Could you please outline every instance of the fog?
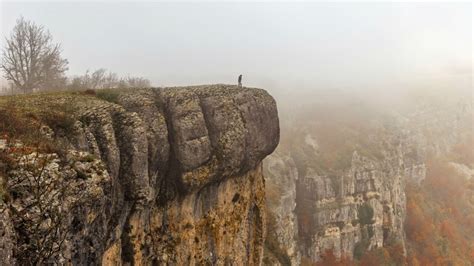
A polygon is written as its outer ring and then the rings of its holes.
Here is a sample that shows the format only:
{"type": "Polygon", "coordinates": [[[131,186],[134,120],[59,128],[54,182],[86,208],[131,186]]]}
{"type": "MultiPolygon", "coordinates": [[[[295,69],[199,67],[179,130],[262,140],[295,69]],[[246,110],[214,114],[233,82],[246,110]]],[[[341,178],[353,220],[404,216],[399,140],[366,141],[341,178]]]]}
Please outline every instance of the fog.
{"type": "Polygon", "coordinates": [[[463,93],[469,97],[472,91],[472,3],[466,3],[225,3],[103,2],[1,2],[1,34],[2,44],[18,17],[22,16],[48,28],[56,41],[62,44],[63,56],[69,60],[69,76],[82,74],[89,69],[105,68],[123,75],[138,75],[150,79],[155,86],[168,86],[215,83],[235,83],[238,75],[242,73],[244,86],[263,87],[280,99],[291,97],[305,98],[328,92],[349,92],[353,95],[392,98],[402,95],[429,92],[463,93]]]}

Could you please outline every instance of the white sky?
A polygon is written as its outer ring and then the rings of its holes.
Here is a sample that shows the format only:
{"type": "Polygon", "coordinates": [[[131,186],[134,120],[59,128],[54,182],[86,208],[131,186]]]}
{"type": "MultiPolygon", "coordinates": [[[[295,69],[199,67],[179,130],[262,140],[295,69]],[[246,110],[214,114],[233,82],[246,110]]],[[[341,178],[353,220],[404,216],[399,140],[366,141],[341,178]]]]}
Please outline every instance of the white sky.
{"type": "Polygon", "coordinates": [[[56,41],[62,43],[64,57],[70,62],[68,75],[82,74],[88,69],[106,68],[122,75],[135,75],[147,77],[157,86],[201,84],[210,83],[236,83],[237,74],[244,74],[244,85],[261,87],[287,92],[326,89],[390,91],[422,86],[468,90],[472,89],[472,3],[320,3],[219,3],[205,2],[183,3],[145,2],[15,2],[1,1],[1,39],[8,35],[18,17],[22,16],[48,28],[56,41]]]}

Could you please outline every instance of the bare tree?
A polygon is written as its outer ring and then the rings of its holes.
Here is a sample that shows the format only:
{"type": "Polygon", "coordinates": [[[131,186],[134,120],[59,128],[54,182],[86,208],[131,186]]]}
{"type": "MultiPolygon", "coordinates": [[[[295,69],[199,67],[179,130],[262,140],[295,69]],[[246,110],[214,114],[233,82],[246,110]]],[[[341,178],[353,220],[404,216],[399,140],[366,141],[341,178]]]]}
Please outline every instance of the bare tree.
{"type": "Polygon", "coordinates": [[[88,70],[84,75],[73,77],[70,81],[69,88],[74,90],[87,89],[94,89],[117,88],[141,88],[150,87],[151,83],[148,79],[140,77],[135,77],[119,78],[117,74],[113,72],[109,72],[105,69],[101,68],[91,73],[88,70]]]}
{"type": "Polygon", "coordinates": [[[140,77],[128,77],[124,79],[121,79],[119,83],[119,87],[132,88],[144,88],[149,87],[151,86],[151,82],[148,79],[140,77]]]}
{"type": "Polygon", "coordinates": [[[54,44],[50,33],[45,28],[23,18],[19,18],[9,38],[6,38],[6,44],[3,50],[2,58],[0,67],[4,72],[6,79],[12,81],[16,87],[26,92],[30,92],[36,89],[44,89],[50,86],[56,86],[65,82],[64,73],[68,68],[68,60],[61,58],[61,49],[60,44],[54,44]]]}

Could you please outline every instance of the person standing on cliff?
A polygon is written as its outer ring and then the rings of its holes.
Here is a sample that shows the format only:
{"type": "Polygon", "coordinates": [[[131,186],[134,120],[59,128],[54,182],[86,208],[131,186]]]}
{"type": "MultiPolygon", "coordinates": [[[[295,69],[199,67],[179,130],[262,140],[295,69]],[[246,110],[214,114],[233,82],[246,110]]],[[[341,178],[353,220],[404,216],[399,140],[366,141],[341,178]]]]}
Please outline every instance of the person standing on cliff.
{"type": "Polygon", "coordinates": [[[241,87],[242,87],[242,74],[240,74],[238,78],[238,86],[241,87]]]}

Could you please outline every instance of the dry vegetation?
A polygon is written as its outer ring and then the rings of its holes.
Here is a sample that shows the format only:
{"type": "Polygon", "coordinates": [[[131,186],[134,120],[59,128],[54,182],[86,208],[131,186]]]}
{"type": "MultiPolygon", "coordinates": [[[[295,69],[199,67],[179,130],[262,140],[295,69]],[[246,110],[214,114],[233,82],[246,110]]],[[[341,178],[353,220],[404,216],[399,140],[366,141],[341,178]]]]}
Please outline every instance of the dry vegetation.
{"type": "Polygon", "coordinates": [[[470,198],[474,196],[474,178],[468,179],[457,171],[449,162],[458,161],[473,167],[474,163],[472,139],[456,146],[448,158],[433,158],[428,165],[427,177],[422,186],[418,186],[414,184],[407,184],[407,213],[406,229],[409,246],[408,251],[408,264],[413,265],[474,265],[474,205],[470,198]]]}
{"type": "Polygon", "coordinates": [[[8,97],[0,97],[0,136],[3,136],[8,142],[21,141],[25,146],[32,147],[48,152],[55,143],[46,131],[51,130],[57,136],[66,136],[73,130],[74,122],[74,112],[73,101],[80,97],[85,97],[81,95],[69,93],[57,93],[53,94],[45,93],[40,94],[23,95],[8,97]]]}
{"type": "Polygon", "coordinates": [[[63,212],[61,205],[74,186],[69,185],[75,178],[61,178],[50,169],[55,159],[61,165],[67,163],[65,140],[73,134],[75,119],[75,111],[73,101],[96,96],[79,93],[59,93],[51,94],[43,93],[8,97],[0,97],[0,140],[7,145],[0,150],[0,211],[10,210],[15,229],[17,241],[14,252],[20,265],[45,265],[58,260],[57,257],[68,232],[61,229],[65,226],[67,213],[63,212]]]}

